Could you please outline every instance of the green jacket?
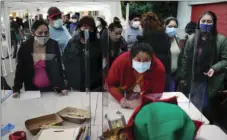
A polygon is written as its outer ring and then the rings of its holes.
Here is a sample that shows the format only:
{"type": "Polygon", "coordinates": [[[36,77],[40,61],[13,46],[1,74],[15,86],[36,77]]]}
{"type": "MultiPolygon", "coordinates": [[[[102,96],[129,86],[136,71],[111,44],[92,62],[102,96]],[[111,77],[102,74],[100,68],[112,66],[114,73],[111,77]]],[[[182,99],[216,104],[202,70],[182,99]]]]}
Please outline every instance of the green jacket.
{"type": "MultiPolygon", "coordinates": [[[[210,97],[213,97],[218,90],[222,88],[224,80],[227,64],[227,40],[225,36],[218,34],[217,36],[216,49],[216,53],[215,57],[218,57],[215,59],[213,57],[213,60],[217,60],[216,62],[213,61],[211,69],[212,68],[213,68],[215,72],[213,76],[208,81],[208,92],[210,97]]],[[[178,72],[180,79],[186,80],[189,85],[191,81],[194,76],[192,73],[193,73],[192,69],[193,65],[192,65],[193,60],[194,46],[195,35],[191,35],[186,43],[181,61],[181,67],[179,73],[178,72]]]]}

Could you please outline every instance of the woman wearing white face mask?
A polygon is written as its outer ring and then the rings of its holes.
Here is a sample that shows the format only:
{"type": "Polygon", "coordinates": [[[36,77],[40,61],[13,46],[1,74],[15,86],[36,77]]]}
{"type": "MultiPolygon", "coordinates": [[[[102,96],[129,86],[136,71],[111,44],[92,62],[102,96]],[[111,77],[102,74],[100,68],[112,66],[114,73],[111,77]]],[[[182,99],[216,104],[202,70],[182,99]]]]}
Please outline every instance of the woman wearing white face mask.
{"type": "Polygon", "coordinates": [[[165,20],[166,33],[168,34],[168,35],[170,39],[171,43],[170,51],[171,57],[171,73],[168,74],[166,80],[166,87],[165,91],[170,92],[172,92],[176,90],[176,85],[178,85],[179,81],[176,76],[178,71],[178,69],[180,66],[180,61],[182,56],[181,49],[179,45],[179,40],[176,36],[178,24],[178,20],[177,19],[173,17],[170,17],[165,20]]]}
{"type": "Polygon", "coordinates": [[[138,42],[133,45],[130,52],[126,52],[121,55],[117,58],[115,60],[112,65],[110,69],[106,80],[106,84],[111,95],[120,103],[122,107],[126,108],[130,108],[132,109],[136,108],[139,103],[139,97],[141,93],[145,94],[154,93],[161,93],[164,91],[165,83],[165,68],[162,63],[153,53],[153,49],[149,44],[141,42],[142,43],[138,42]]]}
{"type": "Polygon", "coordinates": [[[24,84],[26,90],[31,91],[29,90],[51,91],[55,91],[60,92],[67,95],[66,85],[65,87],[61,60],[61,56],[59,47],[57,42],[49,38],[49,31],[47,23],[42,20],[38,20],[33,23],[32,28],[33,32],[33,36],[23,43],[19,50],[18,55],[18,63],[17,63],[13,89],[14,93],[13,97],[18,97],[23,84],[24,84]]]}
{"type": "Polygon", "coordinates": [[[107,22],[101,17],[97,17],[95,23],[96,23],[97,31],[97,35],[100,39],[101,38],[103,37],[103,33],[106,33],[107,31],[107,22]]]}

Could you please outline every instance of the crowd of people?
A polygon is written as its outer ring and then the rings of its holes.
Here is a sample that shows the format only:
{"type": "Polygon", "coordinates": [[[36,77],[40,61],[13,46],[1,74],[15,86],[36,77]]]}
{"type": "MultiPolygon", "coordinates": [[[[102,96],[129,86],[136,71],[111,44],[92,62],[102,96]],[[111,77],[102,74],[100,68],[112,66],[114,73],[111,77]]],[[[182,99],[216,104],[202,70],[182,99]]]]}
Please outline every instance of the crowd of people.
{"type": "MultiPolygon", "coordinates": [[[[57,93],[67,94],[69,90],[85,91],[87,87],[92,91],[101,91],[108,90],[111,95],[117,100],[122,107],[135,109],[138,106],[139,100],[138,96],[142,94],[158,93],[180,91],[184,93],[195,105],[195,106],[209,118],[211,112],[210,107],[211,101],[218,91],[224,90],[224,80],[227,64],[227,38],[217,32],[217,16],[211,11],[204,12],[199,18],[197,23],[192,22],[188,23],[185,29],[186,36],[183,44],[177,35],[178,21],[175,17],[168,17],[163,24],[155,14],[151,12],[143,13],[134,12],[130,13],[129,20],[126,27],[123,27],[119,19],[115,17],[112,23],[108,25],[103,16],[96,17],[88,16],[80,17],[80,13],[76,13],[70,17],[69,14],[62,16],[62,12],[56,7],[51,7],[48,11],[48,23],[44,20],[40,19],[35,20],[31,27],[32,31],[32,36],[25,41],[21,42],[21,46],[17,54],[17,63],[13,89],[14,93],[14,98],[18,96],[23,85],[26,90],[56,91],[57,93]]],[[[11,24],[12,31],[16,32],[17,28],[13,28],[14,20],[11,24]]],[[[13,56],[16,56],[15,52],[13,56]]]]}

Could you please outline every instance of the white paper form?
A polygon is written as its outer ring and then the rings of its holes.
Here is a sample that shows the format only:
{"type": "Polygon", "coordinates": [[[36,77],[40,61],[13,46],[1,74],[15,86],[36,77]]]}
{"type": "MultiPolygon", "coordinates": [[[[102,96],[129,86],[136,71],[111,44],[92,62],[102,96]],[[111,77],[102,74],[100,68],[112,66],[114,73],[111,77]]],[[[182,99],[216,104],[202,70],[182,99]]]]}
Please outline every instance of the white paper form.
{"type": "Polygon", "coordinates": [[[39,91],[26,91],[21,93],[20,92],[20,97],[17,99],[21,100],[32,99],[41,98],[41,92],[39,91]]]}
{"type": "Polygon", "coordinates": [[[70,129],[49,129],[43,130],[38,140],[75,140],[75,136],[79,135],[77,134],[79,133],[75,131],[78,131],[78,129],[72,128],[70,129]]]}

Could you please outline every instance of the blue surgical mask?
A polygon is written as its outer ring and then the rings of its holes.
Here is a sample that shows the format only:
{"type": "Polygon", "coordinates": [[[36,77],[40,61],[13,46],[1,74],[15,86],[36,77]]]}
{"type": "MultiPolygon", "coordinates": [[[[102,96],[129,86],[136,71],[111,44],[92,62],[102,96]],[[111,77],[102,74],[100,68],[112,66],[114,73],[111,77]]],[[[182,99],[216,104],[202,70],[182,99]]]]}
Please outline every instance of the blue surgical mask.
{"type": "Polygon", "coordinates": [[[63,24],[63,20],[62,19],[58,19],[53,21],[54,25],[53,24],[54,28],[60,29],[58,28],[62,28],[63,24]]]}
{"type": "Polygon", "coordinates": [[[174,37],[176,34],[176,28],[172,27],[173,28],[166,27],[166,33],[167,33],[169,37],[174,37]]]}
{"type": "Polygon", "coordinates": [[[210,32],[212,30],[213,26],[213,24],[200,24],[200,29],[204,32],[210,32]]]}
{"type": "Polygon", "coordinates": [[[132,64],[133,68],[139,73],[143,73],[149,69],[150,69],[151,63],[151,61],[147,62],[138,62],[134,60],[133,59],[132,64]]]}

